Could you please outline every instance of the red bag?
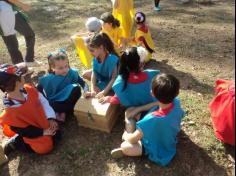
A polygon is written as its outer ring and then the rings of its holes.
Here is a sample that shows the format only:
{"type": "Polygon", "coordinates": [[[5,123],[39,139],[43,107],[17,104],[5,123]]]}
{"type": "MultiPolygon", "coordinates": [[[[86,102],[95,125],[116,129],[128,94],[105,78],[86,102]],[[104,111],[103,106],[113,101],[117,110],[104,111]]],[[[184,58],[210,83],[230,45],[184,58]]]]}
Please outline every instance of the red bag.
{"type": "Polygon", "coordinates": [[[209,105],[211,112],[212,121],[215,134],[217,138],[225,143],[233,145],[235,145],[235,85],[234,81],[222,80],[217,80],[216,83],[216,91],[217,95],[216,96],[211,102],[209,105]]]}

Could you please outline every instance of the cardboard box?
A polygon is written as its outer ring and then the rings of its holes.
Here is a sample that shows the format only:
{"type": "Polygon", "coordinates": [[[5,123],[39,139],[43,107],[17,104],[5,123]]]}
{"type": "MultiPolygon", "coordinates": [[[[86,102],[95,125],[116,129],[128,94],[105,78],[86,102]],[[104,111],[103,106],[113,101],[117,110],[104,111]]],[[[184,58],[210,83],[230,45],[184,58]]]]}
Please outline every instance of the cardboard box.
{"type": "Polygon", "coordinates": [[[94,98],[86,99],[83,98],[79,99],[75,106],[74,113],[77,119],[80,126],[86,127],[103,131],[110,133],[118,117],[119,117],[124,113],[123,108],[120,107],[120,105],[113,105],[108,103],[104,104],[98,103],[98,99],[94,98]]]}
{"type": "Polygon", "coordinates": [[[0,144],[0,165],[1,165],[7,162],[8,161],[7,158],[4,153],[2,146],[0,144]]]}

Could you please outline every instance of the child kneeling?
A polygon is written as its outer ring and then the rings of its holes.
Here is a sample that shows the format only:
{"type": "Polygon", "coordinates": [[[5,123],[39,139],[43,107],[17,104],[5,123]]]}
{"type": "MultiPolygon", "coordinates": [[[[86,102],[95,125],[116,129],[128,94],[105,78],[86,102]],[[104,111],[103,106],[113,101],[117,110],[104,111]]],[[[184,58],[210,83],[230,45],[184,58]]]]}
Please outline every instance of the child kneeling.
{"type": "MultiPolygon", "coordinates": [[[[181,107],[179,99],[175,97],[179,94],[179,89],[180,85],[179,81],[173,75],[160,74],[155,77],[152,82],[152,92],[153,96],[158,99],[159,103],[159,107],[153,112],[148,114],[141,120],[137,122],[136,126],[136,130],[132,133],[125,132],[122,138],[124,141],[119,149],[114,149],[111,153],[112,157],[116,158],[120,157],[124,155],[131,156],[141,156],[142,154],[147,155],[150,160],[162,166],[166,166],[172,159],[176,153],[176,137],[180,129],[180,124],[182,119],[184,115],[184,112],[181,107]]],[[[136,113],[131,113],[134,115],[139,113],[139,109],[145,110],[139,107],[132,110],[136,113]]],[[[145,106],[149,108],[151,107],[145,106]]]]}
{"type": "Polygon", "coordinates": [[[4,104],[4,110],[0,116],[0,124],[3,128],[3,133],[7,136],[12,138],[4,145],[4,152],[7,156],[11,152],[15,150],[19,150],[25,152],[34,152],[40,154],[46,154],[50,152],[53,148],[54,143],[59,139],[60,135],[57,122],[55,120],[56,118],[55,113],[51,107],[50,107],[48,102],[41,93],[38,92],[36,88],[28,84],[24,84],[24,79],[22,75],[22,71],[17,66],[5,64],[0,66],[0,89],[6,93],[3,100],[4,104]]]}

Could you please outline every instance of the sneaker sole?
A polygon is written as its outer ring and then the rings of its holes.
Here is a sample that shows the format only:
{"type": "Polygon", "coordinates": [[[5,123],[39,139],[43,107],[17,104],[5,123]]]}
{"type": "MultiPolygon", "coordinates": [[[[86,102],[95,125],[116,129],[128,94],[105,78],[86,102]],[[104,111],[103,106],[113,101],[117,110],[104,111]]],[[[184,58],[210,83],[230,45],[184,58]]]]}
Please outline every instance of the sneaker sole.
{"type": "Polygon", "coordinates": [[[114,157],[116,159],[124,157],[124,155],[121,148],[117,148],[119,149],[115,149],[111,151],[111,155],[113,159],[114,157]]]}

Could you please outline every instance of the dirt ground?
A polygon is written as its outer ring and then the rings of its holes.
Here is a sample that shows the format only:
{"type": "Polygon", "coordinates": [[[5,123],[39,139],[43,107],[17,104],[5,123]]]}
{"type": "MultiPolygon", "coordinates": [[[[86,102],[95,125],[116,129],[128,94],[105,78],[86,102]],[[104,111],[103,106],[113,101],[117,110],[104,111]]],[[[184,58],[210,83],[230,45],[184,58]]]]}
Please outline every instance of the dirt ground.
{"type": "MultiPolygon", "coordinates": [[[[216,139],[213,132],[208,104],[214,96],[215,79],[234,79],[235,67],[235,31],[235,2],[231,0],[220,1],[216,0],[209,1],[205,0],[191,1],[189,3],[183,4],[176,0],[161,1],[162,11],[158,13],[153,11],[153,2],[149,0],[135,0],[135,8],[146,13],[149,25],[156,44],[156,52],[152,60],[147,64],[148,68],[158,69],[162,72],[171,73],[178,77],[181,81],[181,89],[180,98],[186,113],[182,126],[182,130],[178,139],[177,154],[169,166],[164,168],[156,165],[145,158],[124,158],[117,160],[111,159],[110,152],[114,147],[119,146],[124,126],[122,118],[118,120],[111,134],[101,132],[79,127],[75,118],[70,118],[63,127],[63,139],[51,154],[44,156],[32,154],[12,153],[9,163],[0,167],[0,176],[16,176],[20,175],[27,176],[56,176],[67,175],[90,176],[181,176],[189,175],[194,176],[233,176],[235,168],[235,148],[224,145],[216,139]]],[[[85,19],[91,16],[99,16],[106,11],[110,11],[110,5],[109,0],[65,0],[28,0],[33,8],[30,14],[31,24],[35,31],[37,39],[36,48],[37,59],[43,62],[42,66],[36,69],[32,81],[37,82],[38,76],[46,72],[47,68],[46,57],[47,53],[61,47],[66,47],[72,65],[80,68],[81,73],[84,69],[75,53],[73,45],[70,40],[70,36],[76,32],[85,31],[84,24],[85,19]]],[[[0,53],[1,63],[10,62],[8,54],[2,40],[0,40],[0,53]]],[[[25,50],[24,39],[19,35],[20,46],[23,52],[25,50]]],[[[5,140],[0,134],[0,144],[5,140]]]]}

